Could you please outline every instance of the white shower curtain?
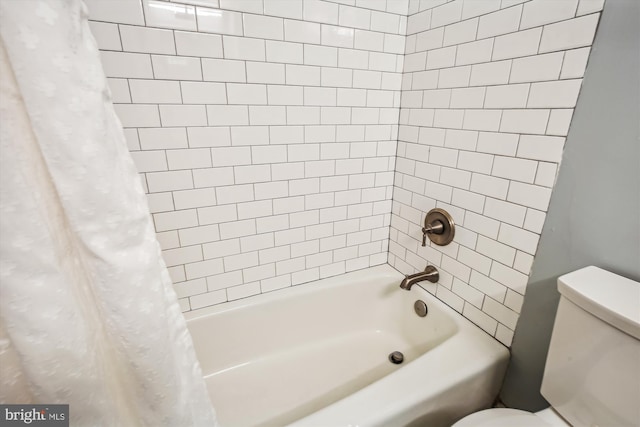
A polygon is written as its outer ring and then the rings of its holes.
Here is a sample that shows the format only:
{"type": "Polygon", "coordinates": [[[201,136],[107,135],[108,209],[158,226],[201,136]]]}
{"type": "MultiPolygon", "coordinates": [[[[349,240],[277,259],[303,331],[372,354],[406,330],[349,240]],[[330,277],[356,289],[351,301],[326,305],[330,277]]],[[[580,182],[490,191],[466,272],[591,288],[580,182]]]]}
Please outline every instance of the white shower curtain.
{"type": "Polygon", "coordinates": [[[159,250],[142,187],[127,148],[120,124],[114,112],[96,45],[89,30],[86,8],[80,0],[0,0],[0,227],[0,403],[70,403],[71,426],[215,426],[216,422],[190,337],[159,250]]]}

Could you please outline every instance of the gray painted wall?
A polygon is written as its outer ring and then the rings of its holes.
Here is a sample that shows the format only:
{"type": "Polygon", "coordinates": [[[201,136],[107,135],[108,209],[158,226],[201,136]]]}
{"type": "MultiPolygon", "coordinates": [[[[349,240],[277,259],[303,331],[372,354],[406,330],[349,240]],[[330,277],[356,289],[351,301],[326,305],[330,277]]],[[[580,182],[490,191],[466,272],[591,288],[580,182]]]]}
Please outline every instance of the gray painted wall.
{"type": "Polygon", "coordinates": [[[512,346],[512,358],[501,393],[501,398],[507,406],[533,411],[545,408],[549,405],[539,393],[545,361],[559,297],[555,282],[560,275],[588,265],[595,265],[640,282],[640,2],[636,0],[607,0],[602,15],[569,133],[557,182],[541,237],[512,346]]]}

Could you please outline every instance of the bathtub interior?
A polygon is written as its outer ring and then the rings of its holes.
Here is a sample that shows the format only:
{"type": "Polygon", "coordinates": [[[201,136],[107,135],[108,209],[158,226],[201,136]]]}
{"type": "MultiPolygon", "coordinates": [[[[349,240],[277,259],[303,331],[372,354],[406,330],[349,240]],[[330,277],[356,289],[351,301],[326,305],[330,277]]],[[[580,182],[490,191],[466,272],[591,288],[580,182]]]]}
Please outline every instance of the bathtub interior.
{"type": "Polygon", "coordinates": [[[212,401],[216,407],[222,425],[285,425],[310,414],[355,392],[406,365],[453,336],[459,328],[451,315],[435,304],[430,304],[427,317],[418,317],[412,308],[417,294],[401,290],[398,286],[400,276],[385,269],[370,269],[348,284],[342,279],[330,279],[273,294],[262,295],[234,303],[208,314],[190,320],[189,325],[212,401]],[[401,351],[406,358],[402,365],[393,365],[387,357],[393,351],[401,351]]]}

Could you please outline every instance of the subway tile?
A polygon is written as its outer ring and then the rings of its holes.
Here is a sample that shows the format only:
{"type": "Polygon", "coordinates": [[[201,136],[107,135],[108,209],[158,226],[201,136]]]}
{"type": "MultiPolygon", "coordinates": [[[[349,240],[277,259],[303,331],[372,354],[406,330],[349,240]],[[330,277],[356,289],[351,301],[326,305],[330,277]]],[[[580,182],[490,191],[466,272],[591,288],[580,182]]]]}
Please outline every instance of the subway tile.
{"type": "Polygon", "coordinates": [[[244,125],[249,125],[248,106],[211,105],[207,105],[206,108],[209,125],[215,126],[244,125]]]}
{"type": "Polygon", "coordinates": [[[150,55],[146,54],[141,54],[121,52],[105,51],[100,52],[102,65],[106,76],[109,77],[136,78],[154,78],[153,74],[150,55]]]}
{"type": "Polygon", "coordinates": [[[284,40],[284,28],[283,19],[258,15],[248,14],[243,14],[243,20],[244,36],[263,39],[284,40]]]}
{"type": "Polygon", "coordinates": [[[175,54],[176,52],[174,41],[173,32],[169,30],[124,25],[120,25],[119,28],[122,45],[123,50],[130,52],[155,53],[158,54],[175,54]]]}
{"type": "Polygon", "coordinates": [[[286,64],[286,84],[299,85],[320,86],[320,68],[318,67],[294,65],[286,64]]]}
{"type": "Polygon", "coordinates": [[[485,131],[497,131],[501,123],[502,111],[500,110],[486,110],[474,109],[464,111],[464,122],[463,127],[464,129],[485,131]]]}
{"type": "Polygon", "coordinates": [[[212,168],[198,169],[193,171],[194,186],[198,188],[205,187],[211,187],[219,185],[229,185],[234,184],[233,167],[216,167],[212,168]]]}
{"type": "Polygon", "coordinates": [[[266,61],[271,62],[291,63],[300,64],[303,62],[303,45],[298,43],[293,43],[268,40],[266,43],[266,61]]]}
{"type": "Polygon", "coordinates": [[[562,69],[560,77],[563,79],[570,78],[579,78],[583,77],[586,67],[590,51],[589,46],[584,48],[571,50],[565,52],[564,56],[564,60],[562,65],[562,69]]]}
{"type": "Polygon", "coordinates": [[[286,124],[286,108],[283,106],[249,106],[250,125],[282,125],[286,124]]]}
{"type": "Polygon", "coordinates": [[[123,127],[137,127],[141,128],[148,127],[160,127],[160,119],[158,110],[158,106],[154,105],[136,104],[116,104],[114,107],[115,111],[118,116],[123,127]]]}
{"type": "Polygon", "coordinates": [[[531,183],[534,181],[537,166],[537,162],[530,160],[508,157],[496,156],[494,160],[492,174],[494,176],[500,177],[508,179],[531,183]]]}
{"type": "Polygon", "coordinates": [[[519,314],[501,304],[495,301],[490,298],[486,298],[482,307],[483,311],[491,316],[495,319],[509,328],[514,329],[516,325],[519,314]]]}
{"type": "Polygon", "coordinates": [[[190,306],[193,310],[222,303],[227,301],[227,297],[226,290],[219,290],[214,292],[210,292],[203,294],[191,296],[189,298],[190,306]]]}
{"type": "Polygon", "coordinates": [[[307,43],[320,44],[320,24],[309,22],[289,20],[284,20],[284,32],[285,40],[294,42],[307,43]]]}
{"type": "Polygon", "coordinates": [[[508,224],[502,224],[499,232],[498,241],[530,254],[534,254],[538,244],[539,239],[539,235],[528,231],[521,228],[512,226],[508,224]]]}
{"type": "Polygon", "coordinates": [[[230,36],[225,35],[223,38],[223,45],[225,58],[232,59],[246,60],[265,61],[266,57],[265,48],[265,40],[230,36]]]}
{"type": "Polygon", "coordinates": [[[494,39],[486,39],[473,42],[457,45],[455,65],[464,65],[478,63],[489,62],[492,56],[494,39]]]}
{"type": "Polygon", "coordinates": [[[453,89],[451,92],[451,97],[449,107],[452,108],[482,108],[485,101],[485,87],[474,87],[472,88],[465,88],[453,89]]]}
{"type": "Polygon", "coordinates": [[[360,30],[355,30],[354,37],[354,46],[356,49],[360,49],[378,51],[383,51],[383,47],[385,42],[385,35],[381,33],[377,32],[368,31],[360,30]]]}
{"type": "Polygon", "coordinates": [[[510,83],[543,81],[548,80],[557,80],[559,75],[563,61],[563,52],[545,54],[516,59],[513,62],[510,79],[510,83]]]}
{"type": "Polygon", "coordinates": [[[152,150],[178,148],[188,148],[187,136],[184,128],[147,128],[138,130],[140,139],[141,148],[144,150],[152,150]]]}
{"type": "Polygon", "coordinates": [[[292,2],[289,0],[264,0],[264,11],[265,15],[268,15],[282,17],[296,19],[302,19],[303,2],[292,2]]]}
{"type": "Polygon", "coordinates": [[[367,51],[347,49],[338,49],[338,67],[343,68],[364,69],[368,69],[369,55],[367,51]]]}
{"type": "Polygon", "coordinates": [[[142,0],[144,11],[144,16],[147,26],[153,27],[170,28],[174,29],[195,31],[197,30],[196,21],[195,7],[189,5],[169,3],[163,1],[149,0],[142,0]]]}
{"type": "Polygon", "coordinates": [[[220,0],[220,7],[223,9],[228,9],[257,14],[262,14],[264,9],[263,4],[263,0],[220,0]]]}
{"type": "Polygon", "coordinates": [[[169,169],[173,170],[184,169],[192,169],[210,167],[212,166],[210,151],[211,150],[205,148],[172,150],[167,150],[167,158],[169,169]]]}
{"type": "Polygon", "coordinates": [[[208,225],[189,228],[182,229],[178,231],[180,237],[180,241],[183,245],[187,246],[200,244],[219,240],[219,231],[218,227],[215,223],[214,225],[208,225]]]}
{"type": "Polygon", "coordinates": [[[89,21],[91,32],[95,39],[100,50],[122,50],[121,38],[120,37],[119,28],[117,24],[104,22],[89,21]]]}
{"type": "Polygon", "coordinates": [[[524,4],[520,26],[520,30],[534,27],[565,20],[574,17],[577,10],[578,0],[549,1],[547,0],[534,0],[524,4]]]}
{"type": "Polygon", "coordinates": [[[546,52],[576,48],[590,45],[593,41],[599,18],[599,14],[593,14],[552,24],[545,26],[540,43],[539,52],[546,52]]]}
{"type": "Polygon", "coordinates": [[[162,124],[167,127],[176,126],[203,126],[207,125],[207,115],[205,106],[201,105],[160,105],[159,107],[162,124]]]}
{"type": "Polygon", "coordinates": [[[156,104],[169,103],[180,103],[182,101],[179,82],[158,80],[145,80],[129,79],[129,85],[132,101],[134,103],[147,104],[158,103],[156,104]]]}
{"type": "Polygon", "coordinates": [[[223,273],[224,271],[222,260],[218,259],[209,259],[211,260],[202,261],[194,263],[190,263],[185,265],[186,276],[188,280],[194,280],[192,279],[202,278],[213,275],[223,273]]]}
{"type": "Polygon", "coordinates": [[[370,29],[371,11],[366,9],[354,7],[350,7],[345,5],[339,5],[339,25],[342,27],[347,27],[365,29],[370,29]]]}
{"type": "Polygon", "coordinates": [[[500,199],[506,199],[509,185],[509,181],[508,180],[482,174],[473,174],[470,186],[470,190],[477,193],[500,199]]]}
{"type": "Polygon", "coordinates": [[[231,133],[232,145],[236,146],[247,145],[262,145],[269,144],[269,131],[267,126],[245,126],[241,127],[231,127],[231,133]]]}
{"type": "Polygon", "coordinates": [[[434,8],[431,12],[431,28],[434,28],[456,22],[460,20],[462,15],[463,0],[455,0],[453,1],[438,7],[434,8]]]}
{"type": "Polygon", "coordinates": [[[370,52],[369,55],[370,69],[373,70],[392,72],[396,71],[397,65],[397,60],[398,56],[393,54],[374,52],[370,52]]]}
{"type": "Polygon", "coordinates": [[[576,14],[576,16],[581,16],[583,15],[601,11],[604,6],[604,0],[580,0],[576,14]]]}
{"type": "Polygon", "coordinates": [[[207,81],[232,82],[246,82],[245,62],[241,61],[218,59],[206,59],[202,58],[203,79],[207,81]]]}
{"type": "MultiPolygon", "coordinates": [[[[202,207],[198,209],[198,217],[200,224],[217,224],[226,222],[235,221],[238,219],[237,214],[237,209],[235,205],[225,205],[221,206],[202,207]]],[[[221,254],[216,256],[222,256],[221,254]]]]}
{"type": "Polygon", "coordinates": [[[228,83],[227,88],[228,104],[247,104],[258,105],[267,104],[267,91],[265,85],[257,84],[232,84],[228,83]]]}
{"type": "Polygon", "coordinates": [[[535,184],[538,185],[551,188],[555,183],[558,167],[558,163],[549,163],[539,162],[538,169],[536,175],[535,184]]]}
{"type": "Polygon", "coordinates": [[[310,45],[306,45],[304,49],[304,63],[307,65],[327,66],[336,67],[338,62],[338,51],[335,47],[331,47],[310,45]]]}
{"type": "Polygon", "coordinates": [[[303,87],[289,86],[281,85],[283,86],[269,85],[267,88],[268,105],[294,106],[303,104],[303,87]]]}
{"type": "Polygon", "coordinates": [[[509,193],[507,197],[508,201],[539,210],[546,211],[548,207],[551,195],[551,189],[549,188],[517,182],[512,182],[509,189],[509,193]]]}
{"type": "Polygon", "coordinates": [[[560,137],[529,135],[521,135],[517,153],[518,157],[559,163],[561,159],[564,146],[565,138],[560,137]]]}
{"type": "Polygon", "coordinates": [[[532,209],[528,209],[525,219],[524,228],[526,230],[531,231],[537,234],[541,234],[546,214],[543,212],[532,209]]]}
{"type": "Polygon", "coordinates": [[[222,58],[223,54],[222,45],[222,37],[218,35],[197,33],[192,32],[174,31],[175,38],[176,50],[178,55],[218,58],[222,58]]]}
{"type": "Polygon", "coordinates": [[[147,182],[149,185],[149,191],[153,193],[157,193],[165,191],[186,190],[193,188],[193,179],[190,171],[171,171],[169,172],[159,172],[147,173],[147,182]]]}
{"type": "Polygon", "coordinates": [[[553,109],[550,114],[547,127],[546,134],[550,135],[554,135],[567,136],[572,117],[573,113],[573,109],[553,109]]]}
{"type": "Polygon", "coordinates": [[[573,80],[567,80],[546,82],[532,83],[527,106],[529,108],[568,108],[575,107],[577,102],[578,96],[582,81],[582,79],[577,79],[573,80]]]}
{"type": "Polygon", "coordinates": [[[400,23],[401,17],[397,15],[393,14],[373,11],[371,14],[371,30],[386,33],[394,34],[398,34],[400,29],[400,23]]]}
{"type": "MultiPolygon", "coordinates": [[[[225,257],[231,255],[235,255],[240,253],[240,244],[239,239],[235,238],[234,239],[224,240],[202,244],[203,255],[204,253],[204,259],[208,259],[225,257]]],[[[232,274],[216,275],[215,278],[224,282],[227,286],[235,284],[237,278],[232,274]]],[[[209,285],[211,288],[211,283],[209,285]]]]}
{"type": "Polygon", "coordinates": [[[246,62],[247,80],[248,83],[258,83],[281,84],[285,83],[285,64],[278,64],[258,62],[246,62]]]}
{"type": "Polygon", "coordinates": [[[516,32],[519,27],[522,11],[522,5],[517,5],[519,6],[510,7],[481,16],[479,19],[477,38],[479,39],[497,36],[516,32]]]}
{"type": "Polygon", "coordinates": [[[227,101],[225,85],[221,83],[197,82],[191,82],[183,81],[181,84],[182,100],[184,104],[226,104],[227,101]]]}
{"type": "Polygon", "coordinates": [[[132,152],[131,155],[139,173],[168,170],[165,153],[162,151],[140,151],[138,152],[132,152]]]}
{"type": "Polygon", "coordinates": [[[493,61],[504,59],[522,57],[537,54],[542,32],[542,28],[534,28],[532,29],[495,37],[492,59],[493,61]]]}
{"type": "Polygon", "coordinates": [[[303,10],[303,20],[306,21],[319,22],[331,24],[338,24],[339,6],[336,4],[325,1],[317,0],[305,0],[303,10]]]}
{"type": "Polygon", "coordinates": [[[163,251],[162,255],[165,262],[168,267],[178,266],[177,265],[200,261],[203,259],[201,247],[196,245],[168,250],[163,251]]]}
{"type": "MultiPolygon", "coordinates": [[[[405,41],[405,37],[406,36],[402,35],[384,34],[384,43],[383,50],[386,52],[398,54],[404,54],[405,41]]],[[[356,39],[356,48],[360,48],[357,45],[357,36],[356,39]]],[[[368,49],[371,50],[380,50],[378,49],[368,49]]]]}
{"type": "Polygon", "coordinates": [[[502,120],[500,124],[500,131],[503,132],[523,133],[536,134],[544,134],[547,125],[549,114],[549,109],[531,110],[515,110],[505,110],[502,115],[502,120]]]}
{"type": "Polygon", "coordinates": [[[484,101],[484,108],[525,108],[529,94],[529,84],[516,84],[514,85],[505,85],[491,86],[487,88],[486,97],[484,101]]]}
{"type": "Polygon", "coordinates": [[[424,51],[428,51],[433,49],[442,47],[444,39],[444,27],[434,29],[417,34],[416,39],[416,51],[419,52],[424,51]]]}
{"type": "Polygon", "coordinates": [[[476,39],[476,35],[478,28],[478,18],[466,20],[446,26],[445,29],[443,44],[445,46],[456,45],[472,41],[476,39]]]}
{"type": "Polygon", "coordinates": [[[135,25],[145,25],[144,15],[142,7],[142,2],[138,1],[132,2],[119,2],[118,7],[113,7],[113,3],[100,0],[87,0],[85,3],[89,12],[89,18],[92,20],[107,22],[135,25]]]}
{"type": "MultiPolygon", "coordinates": [[[[491,198],[486,198],[484,215],[502,222],[501,228],[501,234],[506,222],[506,224],[512,224],[516,226],[521,227],[524,222],[526,211],[525,207],[511,203],[491,198]]],[[[504,242],[502,243],[511,244],[508,242],[504,242]]]]}
{"type": "Polygon", "coordinates": [[[147,200],[149,205],[149,209],[151,213],[165,212],[174,210],[173,199],[171,191],[164,193],[159,193],[147,194],[147,200]]]}
{"type": "Polygon", "coordinates": [[[457,67],[445,69],[440,70],[438,81],[438,88],[443,88],[466,87],[469,85],[471,70],[471,66],[463,66],[461,67],[457,67]]]}
{"type": "Polygon", "coordinates": [[[440,49],[436,49],[429,51],[427,55],[426,68],[427,70],[432,69],[451,67],[455,65],[456,51],[456,46],[452,46],[450,47],[445,47],[440,49]]]}
{"type": "Polygon", "coordinates": [[[431,16],[432,12],[430,11],[422,11],[418,13],[412,15],[408,17],[407,22],[407,35],[409,35],[422,32],[429,29],[431,24],[431,16]]]}
{"type": "Polygon", "coordinates": [[[158,79],[181,80],[202,80],[202,70],[199,58],[190,57],[166,56],[152,55],[152,59],[154,78],[158,79]]]}
{"type": "Polygon", "coordinates": [[[483,0],[479,1],[475,0],[476,1],[465,1],[463,5],[462,20],[490,13],[500,9],[500,0],[483,0]]]}
{"type": "Polygon", "coordinates": [[[243,29],[242,14],[235,12],[226,10],[214,9],[210,9],[198,7],[197,10],[198,30],[202,32],[241,36],[243,33],[243,29]]]}
{"type": "Polygon", "coordinates": [[[511,68],[511,61],[498,61],[489,63],[472,65],[471,69],[470,86],[476,86],[507,84],[509,81],[509,76],[511,68]]]}
{"type": "Polygon", "coordinates": [[[484,255],[505,265],[509,266],[513,265],[517,251],[513,248],[504,244],[500,243],[495,240],[480,235],[477,242],[476,251],[484,255]]]}

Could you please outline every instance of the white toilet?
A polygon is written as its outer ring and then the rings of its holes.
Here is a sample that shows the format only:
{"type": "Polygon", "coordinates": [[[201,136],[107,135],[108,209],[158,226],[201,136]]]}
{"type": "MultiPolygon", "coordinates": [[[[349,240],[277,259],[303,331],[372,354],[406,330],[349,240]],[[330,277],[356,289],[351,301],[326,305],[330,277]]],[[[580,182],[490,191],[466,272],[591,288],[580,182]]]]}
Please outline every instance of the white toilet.
{"type": "Polygon", "coordinates": [[[500,408],[489,409],[472,414],[457,422],[453,427],[588,426],[640,426],[640,283],[592,266],[564,275],[558,279],[558,286],[561,296],[555,321],[541,389],[542,394],[553,406],[542,411],[534,413],[512,409],[500,408]]]}

